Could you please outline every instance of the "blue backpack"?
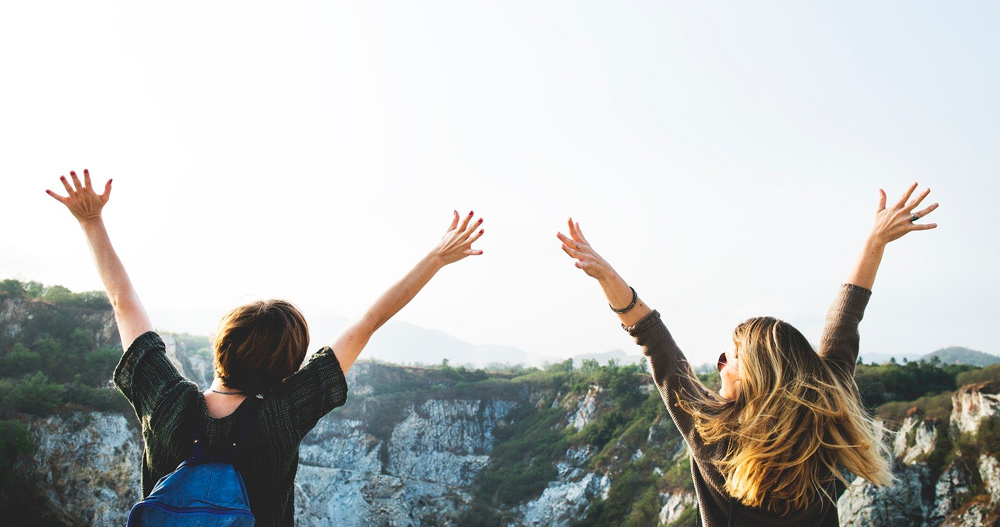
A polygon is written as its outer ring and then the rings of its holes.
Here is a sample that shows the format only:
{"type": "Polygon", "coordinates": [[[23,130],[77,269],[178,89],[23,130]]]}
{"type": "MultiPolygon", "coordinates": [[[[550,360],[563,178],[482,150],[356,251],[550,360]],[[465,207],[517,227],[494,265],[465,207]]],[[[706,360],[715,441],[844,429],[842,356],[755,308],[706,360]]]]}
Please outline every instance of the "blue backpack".
{"type": "Polygon", "coordinates": [[[204,423],[197,405],[193,407],[188,421],[192,439],[192,457],[184,461],[172,472],[159,480],[150,494],[131,509],[127,522],[128,527],[158,526],[171,527],[204,526],[253,527],[255,519],[250,510],[246,488],[242,477],[233,464],[236,456],[248,435],[260,404],[260,396],[250,397],[237,409],[233,444],[220,453],[211,455],[206,452],[204,439],[204,423]]]}

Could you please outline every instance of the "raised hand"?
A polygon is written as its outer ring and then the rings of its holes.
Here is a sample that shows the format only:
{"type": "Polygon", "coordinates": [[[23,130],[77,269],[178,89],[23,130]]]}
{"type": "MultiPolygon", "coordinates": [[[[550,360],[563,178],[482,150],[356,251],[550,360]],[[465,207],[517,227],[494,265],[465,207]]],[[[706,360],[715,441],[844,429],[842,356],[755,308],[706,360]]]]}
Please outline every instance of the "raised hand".
{"type": "Polygon", "coordinates": [[[917,187],[917,183],[913,183],[895,204],[890,208],[886,207],[887,198],[883,189],[879,190],[880,198],[874,226],[871,235],[874,240],[884,245],[899,238],[912,231],[932,229],[938,227],[936,223],[921,224],[915,222],[932,212],[939,206],[937,202],[917,212],[912,211],[930,194],[930,189],[927,189],[908,202],[907,201],[917,187]]]}
{"type": "Polygon", "coordinates": [[[562,243],[561,249],[568,255],[576,260],[575,266],[597,280],[601,286],[609,303],[609,307],[617,313],[621,322],[627,326],[634,325],[651,311],[649,307],[639,299],[636,293],[628,284],[592,247],[590,243],[585,237],[578,223],[569,218],[568,223],[570,236],[567,236],[560,232],[556,236],[562,243]]]}
{"type": "Polygon", "coordinates": [[[76,219],[81,222],[100,218],[102,209],[110,198],[112,179],[106,182],[103,194],[97,194],[93,189],[89,172],[85,168],[83,184],[74,171],[69,172],[73,182],[72,186],[64,175],[60,179],[68,195],[67,197],[63,197],[50,190],[46,190],[47,194],[66,206],[76,219]]]}
{"type": "Polygon", "coordinates": [[[599,280],[611,277],[616,271],[594,250],[583,234],[579,224],[570,218],[568,224],[570,236],[569,237],[559,232],[556,237],[563,242],[561,249],[568,255],[577,260],[574,265],[588,275],[599,280]]]}
{"type": "Polygon", "coordinates": [[[875,223],[868,237],[864,248],[857,262],[848,276],[847,282],[871,290],[882,259],[886,245],[912,231],[933,229],[938,226],[934,223],[922,224],[915,222],[932,212],[938,207],[938,202],[914,213],[915,210],[931,191],[927,189],[911,200],[910,198],[917,187],[917,183],[913,183],[895,204],[890,208],[886,208],[886,195],[883,189],[879,190],[880,196],[878,209],[875,216],[875,223]]]}
{"type": "Polygon", "coordinates": [[[482,255],[484,251],[474,249],[470,247],[484,234],[484,229],[479,228],[483,221],[482,217],[474,223],[470,223],[475,213],[471,211],[460,223],[459,213],[454,211],[452,222],[448,230],[432,253],[436,257],[445,265],[456,262],[470,255],[482,255]]]}

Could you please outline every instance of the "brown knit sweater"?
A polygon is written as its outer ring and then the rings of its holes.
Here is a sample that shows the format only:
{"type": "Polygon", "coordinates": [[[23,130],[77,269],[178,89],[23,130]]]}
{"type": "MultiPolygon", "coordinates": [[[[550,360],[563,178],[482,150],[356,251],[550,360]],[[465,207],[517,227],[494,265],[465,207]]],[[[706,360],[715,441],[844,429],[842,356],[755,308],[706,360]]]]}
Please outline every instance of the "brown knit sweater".
{"type": "MultiPolygon", "coordinates": [[[[244,478],[257,527],[292,526],[294,517],[293,484],[298,464],[298,448],[301,440],[325,414],[346,402],[347,385],[338,361],[331,348],[325,347],[315,354],[308,363],[277,388],[265,393],[247,442],[234,462],[244,478]]],[[[136,339],[123,356],[114,374],[115,385],[130,401],[140,422],[144,443],[142,466],[143,497],[147,496],[159,478],[175,470],[180,462],[190,457],[189,430],[185,428],[184,417],[191,409],[203,415],[209,453],[232,440],[235,413],[220,419],[211,418],[199,388],[181,375],[166,357],[163,340],[154,332],[147,332],[136,339]]]]}
{"type": "MultiPolygon", "coordinates": [[[[705,392],[705,388],[696,378],[689,363],[662,322],[658,311],[653,311],[633,326],[625,328],[635,339],[649,359],[654,380],[675,424],[685,439],[691,451],[691,468],[702,521],[706,527],[752,527],[811,526],[838,527],[837,505],[826,499],[818,499],[808,508],[783,516],[761,509],[748,507],[726,494],[724,477],[712,462],[725,454],[725,444],[706,444],[695,429],[693,418],[678,406],[678,395],[685,393],[705,392]]],[[[847,375],[853,375],[858,353],[859,340],[858,327],[871,294],[870,290],[850,284],[844,284],[828,313],[818,351],[820,356],[847,375]]],[[[831,482],[827,491],[831,496],[837,496],[837,490],[831,482]]]]}

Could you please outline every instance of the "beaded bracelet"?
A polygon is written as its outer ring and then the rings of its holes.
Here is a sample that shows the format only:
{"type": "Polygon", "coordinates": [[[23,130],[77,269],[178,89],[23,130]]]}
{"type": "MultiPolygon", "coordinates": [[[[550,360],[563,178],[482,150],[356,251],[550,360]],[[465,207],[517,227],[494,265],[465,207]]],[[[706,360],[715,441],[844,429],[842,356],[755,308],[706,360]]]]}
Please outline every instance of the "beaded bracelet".
{"type": "Polygon", "coordinates": [[[635,290],[630,286],[632,293],[632,299],[630,304],[626,307],[622,309],[616,309],[609,303],[611,310],[618,314],[622,314],[626,313],[632,309],[633,309],[637,302],[637,294],[635,290]]]}

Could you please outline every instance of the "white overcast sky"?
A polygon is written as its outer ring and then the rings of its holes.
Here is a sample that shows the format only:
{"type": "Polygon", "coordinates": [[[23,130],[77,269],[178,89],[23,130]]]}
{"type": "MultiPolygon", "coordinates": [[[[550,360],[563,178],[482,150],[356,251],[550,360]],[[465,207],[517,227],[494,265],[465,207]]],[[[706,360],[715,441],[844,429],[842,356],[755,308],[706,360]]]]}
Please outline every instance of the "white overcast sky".
{"type": "Polygon", "coordinates": [[[1000,4],[992,2],[467,2],[4,2],[0,10],[0,159],[4,173],[0,211],[0,275],[85,290],[101,288],[83,238],[69,214],[42,192],[70,170],[89,168],[96,179],[114,178],[114,193],[104,216],[115,244],[158,328],[210,333],[222,312],[252,297],[287,297],[310,315],[355,316],[438,241],[454,208],[485,217],[484,255],[447,267],[397,318],[478,344],[505,344],[541,355],[564,356],[631,347],[595,282],[573,267],[554,236],[573,214],[598,249],[663,317],[693,361],[710,360],[725,348],[737,321],[765,313],[786,319],[817,340],[824,312],[855,259],[870,225],[880,186],[894,198],[913,180],[933,189],[938,230],[909,236],[889,247],[861,333],[863,353],[925,353],[953,344],[1000,354],[1000,214],[996,210],[1000,161],[1000,4]]]}

